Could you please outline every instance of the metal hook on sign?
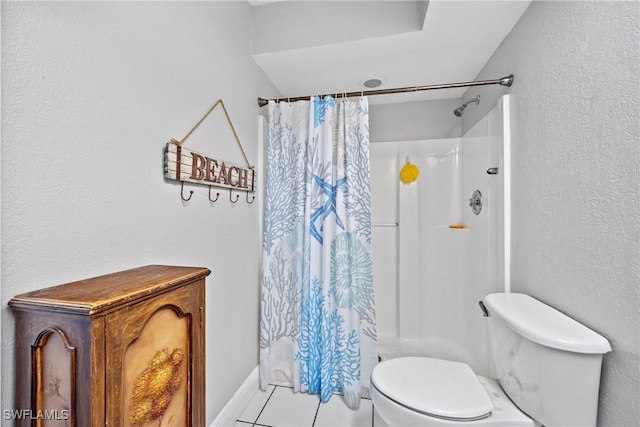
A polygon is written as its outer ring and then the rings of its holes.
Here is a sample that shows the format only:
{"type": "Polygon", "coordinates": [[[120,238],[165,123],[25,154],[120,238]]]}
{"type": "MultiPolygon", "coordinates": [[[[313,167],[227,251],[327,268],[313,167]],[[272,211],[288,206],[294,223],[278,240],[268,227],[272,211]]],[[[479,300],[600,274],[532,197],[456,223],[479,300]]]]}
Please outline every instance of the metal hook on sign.
{"type": "Polygon", "coordinates": [[[236,199],[234,200],[233,201],[231,197],[232,193],[232,190],[230,189],[229,188],[230,198],[231,203],[237,203],[238,199],[239,199],[240,195],[236,195],[236,199]]]}
{"type": "Polygon", "coordinates": [[[189,197],[187,198],[184,197],[184,181],[181,181],[181,199],[184,201],[189,201],[191,198],[193,194],[193,190],[190,190],[189,193],[189,197]]]}
{"type": "Polygon", "coordinates": [[[253,196],[252,197],[251,201],[249,201],[249,193],[247,190],[246,195],[246,201],[248,204],[252,204],[255,200],[255,195],[253,196]]]}
{"type": "Polygon", "coordinates": [[[216,192],[216,198],[214,199],[211,198],[211,192],[212,186],[209,186],[209,199],[212,203],[217,201],[219,197],[220,193],[218,192],[216,192]]]}

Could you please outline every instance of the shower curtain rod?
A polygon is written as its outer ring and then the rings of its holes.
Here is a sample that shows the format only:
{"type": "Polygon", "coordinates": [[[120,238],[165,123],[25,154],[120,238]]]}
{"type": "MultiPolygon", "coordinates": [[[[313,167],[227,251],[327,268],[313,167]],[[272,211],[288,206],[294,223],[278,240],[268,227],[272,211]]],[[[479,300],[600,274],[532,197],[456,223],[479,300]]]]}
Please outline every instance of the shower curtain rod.
{"type": "MultiPolygon", "coordinates": [[[[431,90],[455,88],[498,84],[502,86],[511,87],[514,77],[512,73],[511,75],[498,79],[488,80],[453,83],[433,85],[383,89],[358,91],[350,92],[319,95],[320,97],[331,96],[335,98],[343,96],[344,97],[367,96],[389,94],[393,94],[431,90]]],[[[308,100],[312,96],[305,96],[301,97],[287,97],[272,99],[274,102],[308,100]]],[[[262,107],[268,104],[269,100],[262,98],[258,98],[258,106],[262,107]]]]}

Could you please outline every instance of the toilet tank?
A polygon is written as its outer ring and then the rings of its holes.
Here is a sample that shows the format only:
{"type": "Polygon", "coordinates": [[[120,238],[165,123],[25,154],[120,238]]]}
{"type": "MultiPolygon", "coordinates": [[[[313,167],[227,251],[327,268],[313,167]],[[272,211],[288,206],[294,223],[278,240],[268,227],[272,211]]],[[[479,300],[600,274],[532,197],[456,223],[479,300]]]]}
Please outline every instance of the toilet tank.
{"type": "Polygon", "coordinates": [[[600,377],[603,354],[611,351],[610,344],[605,338],[583,325],[545,304],[527,295],[514,293],[497,293],[486,296],[484,303],[489,312],[489,325],[497,377],[505,392],[520,409],[534,419],[545,426],[596,426],[600,377]]]}

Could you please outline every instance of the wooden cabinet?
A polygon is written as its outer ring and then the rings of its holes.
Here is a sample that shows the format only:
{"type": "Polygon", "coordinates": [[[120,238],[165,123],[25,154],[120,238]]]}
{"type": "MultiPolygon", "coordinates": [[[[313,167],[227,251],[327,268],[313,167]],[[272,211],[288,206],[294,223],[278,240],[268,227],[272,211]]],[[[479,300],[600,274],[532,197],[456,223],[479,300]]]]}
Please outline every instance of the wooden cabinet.
{"type": "Polygon", "coordinates": [[[16,296],[9,303],[15,313],[16,327],[16,408],[23,411],[16,416],[16,425],[94,427],[101,426],[164,427],[205,426],[205,336],[204,332],[205,278],[211,273],[207,268],[164,266],[153,265],[47,288],[16,296]]]}

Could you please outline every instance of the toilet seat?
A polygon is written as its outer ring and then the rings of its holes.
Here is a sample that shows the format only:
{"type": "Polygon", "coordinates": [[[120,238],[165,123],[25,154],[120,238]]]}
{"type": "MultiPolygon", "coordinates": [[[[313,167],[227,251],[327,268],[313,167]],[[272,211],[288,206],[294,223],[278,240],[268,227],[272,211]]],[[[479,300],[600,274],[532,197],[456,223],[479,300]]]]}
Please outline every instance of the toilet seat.
{"type": "Polygon", "coordinates": [[[402,357],[381,362],[373,370],[371,377],[372,384],[384,396],[409,409],[430,416],[456,421],[469,421],[478,420],[489,416],[494,406],[486,391],[475,374],[467,364],[444,360],[422,357],[402,357]]]}

